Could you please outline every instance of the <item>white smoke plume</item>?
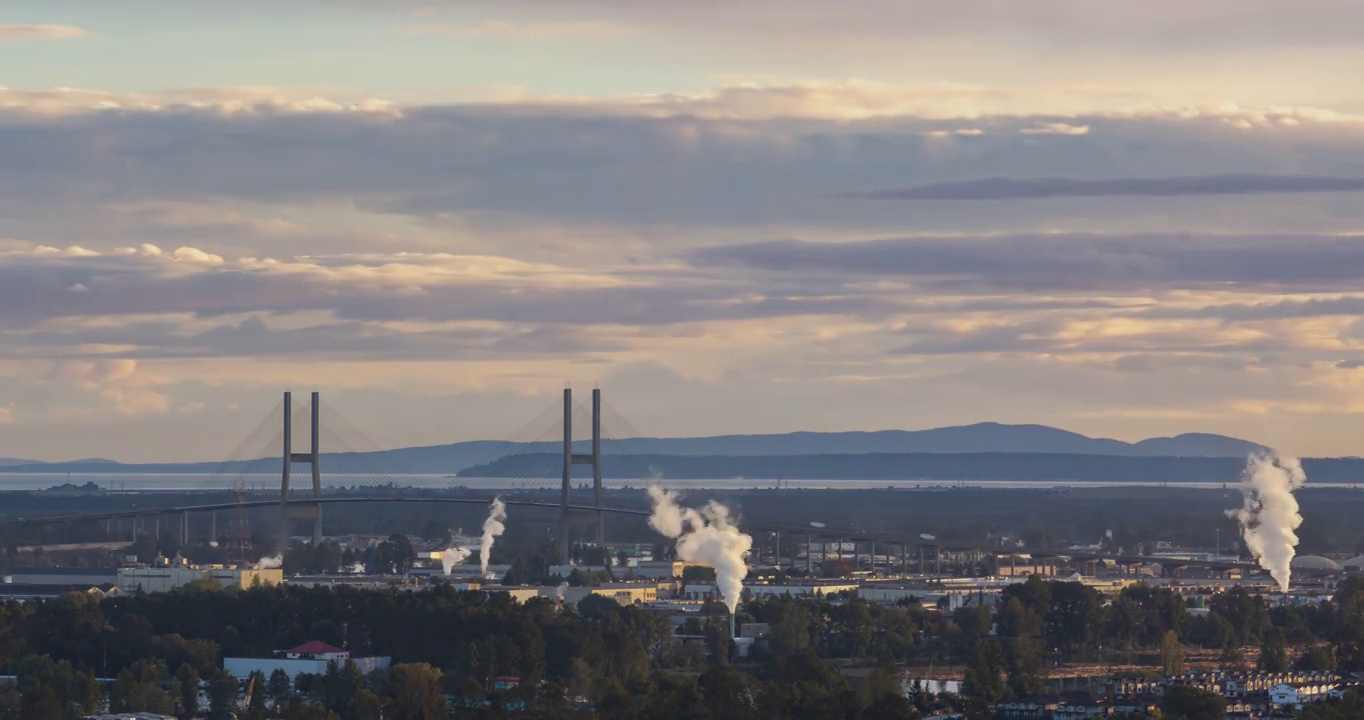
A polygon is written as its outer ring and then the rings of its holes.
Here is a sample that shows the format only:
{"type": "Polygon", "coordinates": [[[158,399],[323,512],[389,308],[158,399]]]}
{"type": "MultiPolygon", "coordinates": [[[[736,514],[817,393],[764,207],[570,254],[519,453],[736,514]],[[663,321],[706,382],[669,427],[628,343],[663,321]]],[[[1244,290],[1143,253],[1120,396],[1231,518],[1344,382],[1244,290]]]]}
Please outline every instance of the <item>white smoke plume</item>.
{"type": "Polygon", "coordinates": [[[653,508],[648,524],[665,536],[676,541],[678,558],[684,561],[698,563],[715,569],[718,588],[730,613],[735,613],[743,588],[743,581],[748,571],[744,558],[752,546],[752,538],[733,525],[728,508],[711,500],[701,511],[679,506],[676,496],[656,484],[651,484],[648,490],[653,508]]]}
{"type": "Polygon", "coordinates": [[[273,569],[282,568],[283,560],[282,554],[270,557],[262,557],[256,566],[260,569],[273,569]]]}
{"type": "Polygon", "coordinates": [[[366,565],[362,562],[356,562],[348,568],[349,572],[355,574],[362,574],[366,572],[366,565]]]}
{"type": "Polygon", "coordinates": [[[1247,547],[1262,567],[1268,571],[1284,592],[1288,591],[1291,575],[1291,563],[1299,540],[1295,532],[1302,522],[1298,502],[1292,493],[1306,482],[1306,477],[1298,458],[1270,453],[1257,453],[1250,456],[1243,472],[1240,488],[1243,498],[1243,507],[1227,511],[1228,516],[1239,521],[1247,547]]]}
{"type": "Polygon", "coordinates": [[[441,559],[443,571],[445,576],[450,576],[454,566],[458,565],[468,558],[472,553],[469,549],[457,546],[443,550],[441,559]]]}
{"type": "Polygon", "coordinates": [[[557,602],[561,604],[565,601],[565,593],[568,586],[568,582],[562,582],[556,589],[555,593],[557,602]]]}
{"type": "Polygon", "coordinates": [[[506,511],[505,504],[497,497],[491,503],[489,516],[484,523],[480,549],[481,555],[480,559],[481,573],[484,577],[488,577],[488,569],[490,554],[496,537],[500,536],[505,530],[506,511]]]}

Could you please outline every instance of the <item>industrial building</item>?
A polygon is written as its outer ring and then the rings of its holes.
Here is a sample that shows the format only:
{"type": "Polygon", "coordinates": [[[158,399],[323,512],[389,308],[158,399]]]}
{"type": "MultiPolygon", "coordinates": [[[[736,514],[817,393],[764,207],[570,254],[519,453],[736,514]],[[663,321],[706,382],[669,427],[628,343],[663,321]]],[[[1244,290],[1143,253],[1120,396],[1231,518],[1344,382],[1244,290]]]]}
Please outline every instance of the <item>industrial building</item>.
{"type": "Polygon", "coordinates": [[[211,579],[223,586],[247,589],[256,586],[271,586],[281,584],[284,580],[282,570],[215,566],[202,567],[184,564],[172,565],[142,565],[117,568],[117,585],[124,592],[154,593],[170,591],[200,580],[211,579]]]}
{"type": "Polygon", "coordinates": [[[565,602],[576,603],[591,595],[610,598],[623,606],[655,602],[658,598],[658,589],[656,585],[642,584],[613,583],[592,587],[557,587],[545,586],[538,588],[538,594],[543,597],[556,598],[562,596],[565,602]]]}
{"type": "Polygon", "coordinates": [[[331,662],[342,666],[348,662],[353,663],[364,674],[390,666],[390,657],[367,657],[353,658],[348,651],[319,641],[312,641],[284,651],[275,657],[265,658],[224,658],[223,665],[226,672],[239,679],[245,679],[258,670],[267,678],[276,670],[283,670],[293,682],[301,674],[323,675],[331,662]]]}

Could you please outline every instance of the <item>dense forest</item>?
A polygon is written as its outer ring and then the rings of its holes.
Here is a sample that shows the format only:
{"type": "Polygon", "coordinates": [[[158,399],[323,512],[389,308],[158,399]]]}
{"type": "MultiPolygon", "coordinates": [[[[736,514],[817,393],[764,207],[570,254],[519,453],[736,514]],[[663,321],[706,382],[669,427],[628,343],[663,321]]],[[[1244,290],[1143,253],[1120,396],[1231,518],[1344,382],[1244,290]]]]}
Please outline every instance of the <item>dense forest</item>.
{"type": "Polygon", "coordinates": [[[666,616],[596,597],[565,607],[544,598],[517,605],[506,595],[455,591],[447,586],[420,592],[285,588],[227,591],[201,586],[176,592],[96,601],[78,594],[50,601],[0,606],[0,672],[19,675],[19,686],[0,694],[0,717],[67,719],[96,706],[103,691],[94,677],[115,679],[108,691],[114,708],[140,704],[189,713],[187,686],[205,678],[221,713],[239,690],[220,671],[222,656],[261,656],[314,639],[346,647],[354,654],[392,656],[395,667],[366,678],[345,667],[287,688],[273,678],[259,678],[255,717],[368,719],[386,707],[385,717],[487,716],[498,708],[535,706],[540,717],[721,718],[911,718],[932,708],[955,708],[983,718],[1000,699],[1037,693],[1059,663],[1124,663],[1135,652],[1155,655],[1166,672],[1179,672],[1190,647],[1220,649],[1224,667],[1243,666],[1251,653],[1263,670],[1286,668],[1364,670],[1364,579],[1345,581],[1332,604],[1268,608],[1262,599],[1237,589],[1214,598],[1207,615],[1188,614],[1181,596],[1164,589],[1131,587],[1107,604],[1097,592],[1078,583],[1031,581],[1007,588],[998,609],[973,604],[950,613],[917,607],[880,606],[853,599],[839,602],[781,599],[744,602],[739,620],[769,623],[771,635],[746,658],[732,657],[719,608],[689,619],[679,629],[696,642],[683,642],[666,616]],[[899,668],[932,664],[966,666],[963,696],[905,695],[895,674],[899,668]],[[502,675],[524,679],[514,690],[494,691],[488,680],[502,675]],[[867,669],[856,680],[836,668],[850,663],[867,669]]]}

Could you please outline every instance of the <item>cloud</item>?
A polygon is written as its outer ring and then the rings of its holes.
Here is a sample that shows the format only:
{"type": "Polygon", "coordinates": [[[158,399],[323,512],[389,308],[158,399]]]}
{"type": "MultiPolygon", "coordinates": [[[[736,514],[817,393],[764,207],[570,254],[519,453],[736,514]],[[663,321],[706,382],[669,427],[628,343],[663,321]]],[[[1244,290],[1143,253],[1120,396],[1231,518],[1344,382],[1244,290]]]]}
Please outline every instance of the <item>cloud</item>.
{"type": "MultiPolygon", "coordinates": [[[[73,225],[108,208],[232,205],[329,207],[376,218],[458,218],[467,222],[537,222],[549,227],[604,226],[732,227],[758,225],[971,232],[1008,227],[1066,225],[1071,218],[1038,211],[963,212],[935,207],[909,214],[889,203],[873,207],[839,201],[829,195],[857,187],[949,188],[934,193],[1078,194],[1088,198],[1120,198],[1135,193],[1216,192],[1229,203],[1253,189],[1320,187],[1350,177],[1338,160],[1364,151],[1364,123],[1353,117],[1297,108],[1166,111],[1074,117],[1068,122],[1092,128],[1088,135],[1054,138],[1021,135],[1017,131],[1060,119],[1039,116],[979,115],[974,107],[938,106],[941,116],[911,114],[938,101],[903,99],[888,91],[792,86],[754,89],[729,88],[710,94],[595,100],[549,99],[425,106],[360,105],[281,95],[274,105],[265,92],[161,106],[161,98],[111,98],[112,110],[90,109],[106,99],[16,96],[0,118],[0,211],[44,230],[73,225]],[[1031,179],[953,189],[950,184],[1026,173],[1062,178],[1044,187],[1031,179]],[[1157,165],[1173,179],[1142,181],[1140,173],[1157,165]],[[933,138],[930,133],[978,130],[980,134],[933,138]],[[1245,132],[1226,125],[1230,116],[1253,126],[1245,132]],[[1084,179],[1102,173],[1119,181],[1084,179]]],[[[1315,214],[1257,202],[1234,206],[1174,208],[1165,216],[1118,204],[1088,214],[1118,226],[1121,219],[1205,229],[1224,218],[1250,226],[1272,217],[1279,227],[1328,222],[1341,226],[1364,223],[1364,208],[1346,206],[1315,214]]],[[[111,226],[91,221],[79,231],[96,236],[111,232],[111,226]]],[[[199,246],[182,231],[184,245],[199,246]]]]}
{"type": "Polygon", "coordinates": [[[116,362],[153,359],[302,356],[340,360],[464,360],[621,353],[696,331],[670,331],[671,326],[799,317],[848,316],[893,312],[900,300],[836,287],[796,286],[778,282],[761,287],[739,278],[679,274],[680,268],[631,266],[613,270],[589,270],[495,257],[410,253],[227,259],[188,247],[170,252],[149,245],[97,254],[35,249],[0,254],[0,316],[7,328],[0,336],[0,358],[83,358],[60,366],[61,378],[88,389],[118,378],[116,362]]]}
{"type": "Polygon", "coordinates": [[[1018,131],[1022,134],[1027,135],[1062,135],[1075,136],[1088,134],[1090,128],[1086,125],[1072,125],[1062,122],[1050,122],[1039,126],[1022,128],[1018,131]]]}
{"type": "MultiPolygon", "coordinates": [[[[1357,39],[1349,30],[1364,23],[1364,12],[1352,0],[1207,0],[1193,5],[1175,0],[1152,0],[1138,8],[1108,3],[1090,3],[1083,0],[1035,0],[1025,6],[981,0],[858,0],[853,13],[819,0],[766,0],[671,2],[664,0],[604,0],[566,5],[554,0],[480,0],[458,2],[422,2],[420,6],[523,15],[551,20],[609,20],[658,30],[742,36],[761,46],[777,40],[807,39],[814,33],[832,40],[858,39],[865,43],[893,40],[1032,43],[1051,49],[1079,44],[1135,50],[1182,51],[1206,46],[1237,45],[1275,40],[1282,44],[1353,44],[1357,39]]],[[[345,0],[356,5],[390,7],[388,0],[345,0]]]]}
{"type": "Polygon", "coordinates": [[[90,31],[75,26],[55,24],[0,24],[0,43],[25,40],[51,40],[76,38],[88,36],[90,31]]]}
{"type": "Polygon", "coordinates": [[[992,178],[962,182],[929,184],[904,189],[846,192],[841,197],[888,200],[1001,200],[1097,197],[1174,197],[1208,195],[1241,195],[1283,193],[1364,192],[1364,177],[1231,175],[1197,177],[1086,179],[1056,178],[992,178]]]}
{"type": "Polygon", "coordinates": [[[426,35],[468,39],[473,38],[532,40],[548,40],[562,38],[593,38],[616,35],[627,32],[623,26],[608,22],[573,21],[557,22],[530,22],[524,23],[496,20],[488,20],[479,22],[465,23],[426,22],[407,25],[402,29],[410,35],[426,35]]]}
{"type": "Polygon", "coordinates": [[[1354,289],[1364,278],[1364,237],[1357,235],[1292,236],[1288,235],[1240,236],[1160,234],[1005,234],[969,237],[921,237],[849,242],[772,241],[705,248],[689,255],[701,267],[719,265],[772,272],[814,274],[846,273],[877,277],[904,277],[943,291],[1107,291],[1116,293],[1199,288],[1291,288],[1297,291],[1354,289]]]}

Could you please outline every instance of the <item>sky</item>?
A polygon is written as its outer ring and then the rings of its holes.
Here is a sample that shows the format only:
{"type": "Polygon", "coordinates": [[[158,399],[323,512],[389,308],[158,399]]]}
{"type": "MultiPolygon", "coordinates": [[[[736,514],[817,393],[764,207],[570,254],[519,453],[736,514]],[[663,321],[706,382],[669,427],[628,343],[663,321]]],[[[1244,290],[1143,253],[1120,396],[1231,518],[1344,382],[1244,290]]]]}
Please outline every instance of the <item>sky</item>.
{"type": "Polygon", "coordinates": [[[316,390],[378,447],[511,438],[562,393],[597,387],[638,433],[651,436],[925,428],[977,422],[1038,423],[1125,441],[1188,432],[1228,433],[1310,456],[1364,455],[1364,84],[1364,4],[1353,0],[1148,0],[1142,3],[968,0],[448,0],[124,0],[13,0],[0,9],[0,458],[225,459],[289,390],[316,390]]]}

